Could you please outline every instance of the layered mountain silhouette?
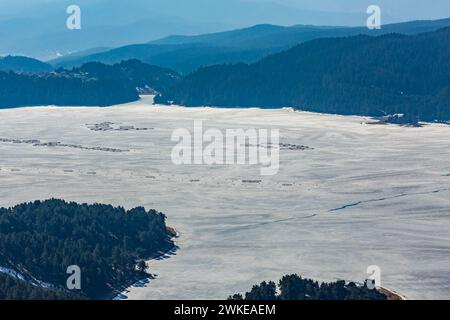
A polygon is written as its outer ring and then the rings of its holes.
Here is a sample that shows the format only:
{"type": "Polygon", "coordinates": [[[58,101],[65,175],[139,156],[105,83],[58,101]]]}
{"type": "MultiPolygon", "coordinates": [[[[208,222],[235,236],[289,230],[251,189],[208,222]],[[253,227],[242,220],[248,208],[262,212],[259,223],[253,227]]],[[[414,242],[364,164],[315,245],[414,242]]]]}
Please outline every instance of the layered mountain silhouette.
{"type": "MultiPolygon", "coordinates": [[[[284,5],[278,1],[218,0],[132,0],[122,1],[100,0],[2,0],[0,4],[0,36],[1,41],[0,54],[10,53],[31,56],[43,60],[54,58],[60,54],[64,55],[77,51],[81,51],[96,47],[116,47],[136,43],[142,43],[172,34],[202,34],[263,23],[289,25],[301,23],[306,24],[336,24],[355,25],[364,23],[365,15],[365,8],[352,13],[321,10],[284,5]],[[82,30],[70,30],[66,28],[67,7],[73,4],[79,5],[82,13],[82,30]]],[[[386,13],[385,19],[389,19],[386,13]]]]}
{"type": "Polygon", "coordinates": [[[50,61],[55,67],[69,67],[78,66],[86,62],[95,61],[111,64],[130,59],[138,59],[150,64],[166,67],[186,74],[195,70],[200,67],[217,64],[242,62],[247,63],[252,63],[270,54],[284,50],[301,43],[320,38],[350,36],[359,34],[376,35],[388,34],[394,32],[404,34],[415,34],[424,32],[435,31],[443,27],[450,26],[450,19],[430,21],[417,21],[387,25],[380,30],[371,30],[361,27],[331,27],[299,25],[288,27],[273,25],[257,25],[252,27],[224,32],[214,33],[195,36],[172,36],[144,44],[130,45],[92,54],[79,54],[75,56],[69,56],[50,61]]]}

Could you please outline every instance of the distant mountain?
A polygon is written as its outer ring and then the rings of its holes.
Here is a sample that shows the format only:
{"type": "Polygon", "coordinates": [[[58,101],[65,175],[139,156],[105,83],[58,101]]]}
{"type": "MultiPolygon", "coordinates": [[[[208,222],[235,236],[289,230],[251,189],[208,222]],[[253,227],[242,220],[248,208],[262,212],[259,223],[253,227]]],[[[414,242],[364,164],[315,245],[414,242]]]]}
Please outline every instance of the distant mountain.
{"type": "Polygon", "coordinates": [[[249,49],[254,48],[263,48],[282,47],[292,42],[302,41],[301,35],[305,33],[311,33],[323,31],[328,31],[336,29],[345,29],[341,27],[326,27],[301,25],[288,27],[268,24],[262,24],[246,28],[222,32],[190,36],[174,35],[150,42],[150,44],[163,45],[175,45],[198,44],[225,47],[245,48],[249,49]],[[297,39],[289,39],[290,36],[293,37],[297,36],[297,39]],[[269,39],[273,41],[266,41],[269,39]]]}
{"type": "Polygon", "coordinates": [[[298,8],[268,1],[228,0],[133,0],[121,1],[99,0],[18,0],[2,0],[0,4],[0,37],[1,41],[0,54],[20,54],[47,60],[76,51],[81,51],[96,47],[115,47],[145,42],[172,34],[197,34],[215,32],[228,29],[241,28],[245,26],[263,23],[289,25],[301,23],[338,24],[355,25],[362,23],[363,11],[347,13],[320,11],[314,9],[298,8]],[[66,12],[67,7],[75,3],[82,11],[82,30],[70,30],[66,28],[66,20],[69,16],[66,12]]]}
{"type": "Polygon", "coordinates": [[[318,112],[374,116],[383,114],[404,113],[412,120],[450,120],[450,27],[435,32],[409,36],[397,34],[392,34],[375,37],[363,35],[340,38],[327,38],[310,41],[280,53],[272,55],[254,64],[219,65],[202,68],[186,77],[174,87],[157,97],[155,101],[161,103],[173,103],[189,106],[256,107],[268,108],[293,107],[298,109],[318,112]]]}
{"type": "Polygon", "coordinates": [[[291,46],[307,41],[325,37],[346,36],[361,34],[374,35],[380,35],[390,33],[413,34],[435,31],[442,28],[450,26],[450,18],[449,19],[415,21],[383,25],[382,29],[370,30],[365,27],[320,26],[304,25],[296,25],[288,27],[273,25],[258,25],[248,28],[216,33],[207,34],[195,36],[171,36],[158,40],[150,42],[150,44],[167,45],[201,44],[214,46],[253,49],[271,48],[291,46]]]}
{"type": "Polygon", "coordinates": [[[4,57],[0,57],[0,71],[4,71],[27,72],[47,72],[52,70],[54,68],[49,64],[45,63],[35,59],[21,56],[8,56],[4,57]]]}
{"type": "Polygon", "coordinates": [[[66,61],[75,60],[83,57],[86,56],[94,55],[98,53],[106,52],[113,49],[112,47],[97,47],[86,50],[78,51],[70,53],[60,57],[52,59],[55,61],[58,61],[61,66],[64,61],[66,61]]]}
{"type": "Polygon", "coordinates": [[[104,52],[73,58],[61,58],[50,61],[55,67],[62,67],[66,68],[75,67],[91,61],[113,64],[124,60],[137,59],[150,64],[172,69],[184,73],[188,73],[196,69],[200,66],[227,62],[232,63],[237,61],[242,62],[253,62],[267,55],[267,54],[281,50],[283,48],[263,49],[245,49],[226,47],[221,47],[199,44],[164,45],[142,44],[121,47],[104,52]]]}
{"type": "Polygon", "coordinates": [[[188,34],[194,34],[202,32],[212,32],[231,25],[218,22],[214,25],[181,17],[168,10],[162,11],[167,7],[173,6],[172,1],[160,0],[135,0],[121,1],[99,0],[77,0],[76,4],[82,9],[82,25],[81,30],[69,30],[66,26],[66,19],[70,16],[65,12],[68,6],[75,3],[70,0],[46,0],[24,1],[23,5],[14,10],[16,0],[10,0],[8,5],[0,11],[0,36],[1,41],[0,53],[32,56],[41,59],[46,60],[54,58],[61,54],[65,55],[75,51],[81,51],[96,47],[117,47],[132,43],[144,42],[174,33],[186,32],[188,34]]]}
{"type": "Polygon", "coordinates": [[[113,66],[95,62],[92,62],[71,70],[61,69],[48,73],[28,73],[0,72],[0,108],[43,105],[74,106],[107,106],[139,100],[139,93],[157,92],[162,91],[176,84],[180,79],[180,75],[174,71],[141,63],[136,60],[122,62],[113,66]]]}
{"type": "Polygon", "coordinates": [[[450,19],[430,21],[416,21],[396,24],[386,25],[380,30],[371,30],[361,27],[350,28],[346,27],[329,27],[300,25],[289,27],[270,25],[259,25],[248,28],[196,36],[173,36],[154,41],[147,44],[131,45],[93,54],[83,55],[72,58],[64,57],[49,62],[58,67],[68,67],[77,66],[90,61],[95,61],[112,64],[123,60],[136,58],[151,64],[169,68],[184,73],[189,73],[202,66],[225,63],[234,63],[239,62],[252,63],[270,54],[284,50],[301,43],[319,38],[348,36],[360,34],[377,35],[392,33],[413,34],[438,30],[443,27],[450,26],[450,19]]]}

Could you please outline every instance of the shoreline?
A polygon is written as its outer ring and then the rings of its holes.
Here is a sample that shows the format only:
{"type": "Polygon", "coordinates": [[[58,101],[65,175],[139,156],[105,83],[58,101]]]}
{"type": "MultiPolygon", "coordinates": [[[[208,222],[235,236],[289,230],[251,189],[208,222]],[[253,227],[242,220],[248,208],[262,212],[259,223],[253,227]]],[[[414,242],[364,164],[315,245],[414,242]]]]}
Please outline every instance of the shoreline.
{"type": "Polygon", "coordinates": [[[105,106],[93,105],[32,105],[8,107],[0,107],[0,111],[4,110],[25,109],[30,108],[34,109],[43,108],[51,108],[56,109],[67,108],[74,109],[78,108],[87,109],[93,109],[97,108],[104,109],[122,107],[142,103],[148,103],[148,106],[157,107],[171,107],[189,109],[201,109],[234,110],[258,110],[262,111],[269,110],[282,110],[297,113],[312,114],[330,116],[336,116],[348,118],[361,118],[361,124],[377,126],[375,125],[393,125],[408,128],[420,128],[431,125],[439,125],[450,126],[450,120],[443,120],[421,121],[419,126],[410,125],[409,123],[401,124],[380,121],[379,117],[361,114],[351,114],[309,111],[293,107],[288,107],[284,106],[267,108],[254,106],[255,107],[227,106],[191,106],[172,104],[163,104],[154,102],[155,95],[149,94],[141,94],[137,100],[129,101],[105,106]]]}
{"type": "Polygon", "coordinates": [[[392,301],[403,301],[408,300],[407,297],[395,291],[396,290],[389,289],[385,287],[381,287],[377,290],[381,293],[387,296],[387,300],[392,301]]]}
{"type": "MultiPolygon", "coordinates": [[[[129,288],[133,287],[144,286],[150,282],[150,281],[155,279],[154,275],[150,273],[146,273],[149,275],[147,277],[140,279],[136,279],[130,280],[127,284],[120,286],[121,290],[115,290],[110,294],[103,300],[128,300],[127,293],[129,293],[129,288]]],[[[179,248],[174,240],[179,237],[179,233],[175,229],[171,227],[166,227],[169,235],[171,239],[166,243],[168,243],[167,247],[161,250],[154,255],[146,259],[146,263],[153,260],[162,260],[167,258],[166,255],[173,255],[179,248]]]]}

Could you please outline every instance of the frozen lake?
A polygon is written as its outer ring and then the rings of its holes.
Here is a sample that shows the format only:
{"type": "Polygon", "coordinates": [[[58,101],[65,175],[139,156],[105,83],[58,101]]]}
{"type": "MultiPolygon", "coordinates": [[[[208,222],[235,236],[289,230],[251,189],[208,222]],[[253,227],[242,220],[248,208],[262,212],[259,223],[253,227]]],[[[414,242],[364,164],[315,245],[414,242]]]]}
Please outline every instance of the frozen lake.
{"type": "Polygon", "coordinates": [[[422,128],[369,125],[364,124],[365,118],[293,112],[288,110],[226,109],[166,107],[152,106],[148,98],[140,102],[108,108],[65,108],[43,107],[0,110],[0,206],[10,206],[22,202],[53,197],[87,203],[100,202],[127,207],[143,206],[164,212],[168,217],[168,224],[179,232],[179,251],[169,259],[150,262],[151,272],[159,276],[145,287],[132,288],[128,296],[133,299],[223,299],[234,293],[245,291],[263,280],[278,280],[283,274],[294,273],[324,281],[340,279],[363,281],[368,265],[377,265],[381,268],[382,284],[411,298],[450,298],[450,125],[429,125],[422,128]],[[169,139],[175,128],[192,128],[194,120],[204,120],[204,127],[227,128],[280,128],[282,143],[310,146],[311,150],[281,150],[280,155],[280,170],[276,176],[260,176],[259,166],[208,166],[204,165],[176,166],[171,162],[171,149],[176,144],[169,139]],[[92,129],[108,121],[113,130],[101,131],[92,129]],[[261,180],[261,183],[246,183],[242,180],[261,180]],[[39,146],[28,140],[40,140],[39,146]],[[60,142],[55,147],[48,142],[60,142]]]}

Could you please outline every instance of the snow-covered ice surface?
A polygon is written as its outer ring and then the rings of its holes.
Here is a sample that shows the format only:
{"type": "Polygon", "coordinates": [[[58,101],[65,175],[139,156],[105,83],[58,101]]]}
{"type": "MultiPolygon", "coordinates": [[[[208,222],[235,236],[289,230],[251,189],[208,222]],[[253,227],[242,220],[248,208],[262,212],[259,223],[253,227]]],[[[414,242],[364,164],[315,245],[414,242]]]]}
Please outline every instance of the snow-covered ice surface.
{"type": "Polygon", "coordinates": [[[315,114],[280,110],[188,108],[153,106],[145,99],[140,102],[108,108],[65,108],[43,107],[0,110],[0,139],[39,139],[41,143],[54,142],[71,145],[129,150],[129,152],[113,152],[57,146],[35,146],[30,143],[0,142],[0,206],[10,206],[22,202],[53,197],[82,202],[102,202],[126,207],[143,206],[160,210],[168,216],[168,224],[180,233],[178,253],[168,259],[150,262],[151,272],[158,275],[145,287],[131,288],[128,297],[132,299],[222,299],[231,294],[248,290],[251,286],[264,280],[275,280],[288,273],[296,273],[319,280],[349,279],[362,282],[368,265],[378,265],[382,272],[382,285],[395,290],[409,298],[450,298],[450,125],[429,125],[419,129],[394,126],[363,125],[365,118],[315,114]],[[310,146],[311,150],[281,150],[279,175],[260,176],[259,166],[174,166],[171,161],[171,133],[176,128],[192,128],[194,119],[204,120],[204,127],[233,128],[280,128],[282,143],[310,146]],[[106,122],[153,129],[145,131],[92,131],[85,125],[106,122]],[[250,179],[263,180],[258,184],[241,182],[250,179]]]}

